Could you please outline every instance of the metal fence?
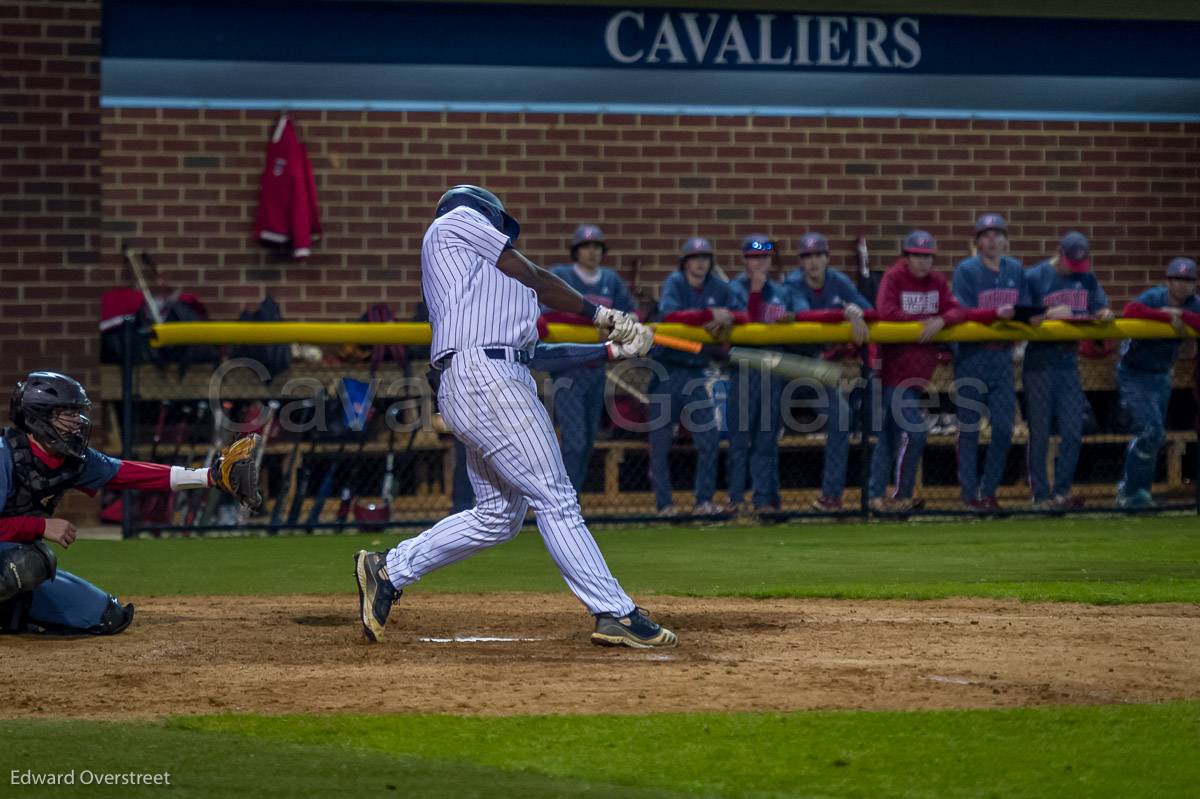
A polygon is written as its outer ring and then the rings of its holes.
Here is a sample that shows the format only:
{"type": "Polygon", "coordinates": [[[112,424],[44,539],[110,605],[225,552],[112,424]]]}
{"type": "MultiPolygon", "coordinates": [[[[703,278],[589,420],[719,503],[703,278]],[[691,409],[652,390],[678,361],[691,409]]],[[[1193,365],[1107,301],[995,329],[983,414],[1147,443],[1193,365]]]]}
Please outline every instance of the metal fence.
{"type": "MultiPolygon", "coordinates": [[[[706,367],[681,370],[653,356],[578,373],[539,375],[543,399],[558,430],[567,467],[588,520],[700,520],[907,517],[922,514],[1003,515],[1200,510],[1194,386],[1195,345],[1188,341],[1173,371],[1169,405],[1151,412],[1122,402],[1116,383],[1117,353],[1111,344],[1090,345],[1079,355],[1077,342],[1027,344],[1023,341],[935,344],[937,366],[928,385],[882,386],[876,348],[835,344],[797,345],[796,339],[837,340],[838,332],[805,330],[803,325],[752,326],[758,346],[795,347],[842,366],[846,378],[838,387],[715,362],[706,367]],[[1155,504],[1122,493],[1134,435],[1156,414],[1164,422],[1149,463],[1139,462],[1155,504]],[[1051,370],[1030,362],[1030,346],[1056,347],[1051,370]]],[[[220,445],[243,432],[259,432],[268,440],[262,465],[263,508],[247,516],[216,490],[107,499],[105,518],[122,523],[125,535],[246,530],[305,532],[423,526],[472,504],[462,449],[441,424],[423,377],[425,364],[419,346],[407,348],[405,361],[370,361],[371,348],[293,346],[288,367],[273,374],[251,357],[200,363],[139,363],[131,356],[103,373],[110,448],[129,458],[203,467],[220,445]]]]}

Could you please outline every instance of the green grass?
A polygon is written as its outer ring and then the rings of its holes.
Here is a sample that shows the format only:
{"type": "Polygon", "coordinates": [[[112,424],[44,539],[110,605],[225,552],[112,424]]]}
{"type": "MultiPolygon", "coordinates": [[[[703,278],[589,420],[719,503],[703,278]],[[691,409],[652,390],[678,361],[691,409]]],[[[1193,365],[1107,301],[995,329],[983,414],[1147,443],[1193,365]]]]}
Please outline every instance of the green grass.
{"type": "MultiPolygon", "coordinates": [[[[5,767],[46,771],[89,768],[94,771],[171,771],[173,796],[239,795],[249,797],[386,795],[428,797],[510,796],[515,797],[605,796],[610,797],[1024,797],[1054,799],[1103,796],[1168,798],[1194,796],[1200,781],[1200,702],[1159,705],[888,713],[715,714],[635,716],[531,716],[500,718],[408,715],[299,717],[233,716],[187,717],[149,724],[46,721],[0,723],[6,743],[5,767]]],[[[77,787],[80,796],[160,796],[163,788],[107,792],[77,787]]]]}
{"type": "MultiPolygon", "coordinates": [[[[619,580],[633,593],[705,596],[886,598],[927,599],[960,596],[1099,603],[1200,602],[1200,527],[1193,516],[1072,520],[1015,520],[967,523],[842,524],[737,528],[658,528],[597,532],[599,543],[619,580]]],[[[78,542],[60,558],[63,566],[120,595],[351,593],[351,554],[359,548],[384,549],[399,540],[396,536],[349,535],[78,542]]],[[[452,592],[561,591],[565,589],[535,530],[527,529],[515,540],[426,577],[417,590],[452,592]]]]}

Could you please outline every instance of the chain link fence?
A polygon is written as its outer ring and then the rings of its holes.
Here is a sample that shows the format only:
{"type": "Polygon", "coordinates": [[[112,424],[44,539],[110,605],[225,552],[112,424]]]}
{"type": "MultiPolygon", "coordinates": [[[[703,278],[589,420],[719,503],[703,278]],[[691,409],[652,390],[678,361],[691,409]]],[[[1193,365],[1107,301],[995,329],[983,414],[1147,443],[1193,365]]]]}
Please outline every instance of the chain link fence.
{"type": "MultiPolygon", "coordinates": [[[[1004,343],[936,345],[938,365],[928,385],[881,386],[876,349],[841,345],[801,350],[841,365],[847,378],[837,387],[810,380],[784,380],[767,372],[717,361],[705,368],[681,369],[652,357],[540,378],[542,397],[560,435],[565,465],[588,520],[687,519],[793,519],[951,513],[976,515],[1196,508],[1195,343],[1188,341],[1175,366],[1161,407],[1117,389],[1117,354],[1112,344],[1047,344],[1004,343]],[[1154,503],[1131,503],[1120,492],[1132,462],[1154,503]],[[1057,347],[1050,369],[1028,359],[1033,346],[1057,347]]],[[[463,449],[440,423],[419,362],[370,364],[313,349],[273,377],[245,359],[178,370],[133,365],[128,458],[195,467],[206,465],[220,446],[240,434],[257,431],[267,439],[262,465],[263,507],[248,516],[215,490],[129,497],[128,533],[209,532],[242,528],[282,532],[422,526],[472,505],[463,449]]],[[[123,451],[121,368],[104,369],[108,441],[94,443],[111,452],[123,451]]],[[[102,502],[105,521],[122,522],[124,497],[110,496],[102,502]]]]}

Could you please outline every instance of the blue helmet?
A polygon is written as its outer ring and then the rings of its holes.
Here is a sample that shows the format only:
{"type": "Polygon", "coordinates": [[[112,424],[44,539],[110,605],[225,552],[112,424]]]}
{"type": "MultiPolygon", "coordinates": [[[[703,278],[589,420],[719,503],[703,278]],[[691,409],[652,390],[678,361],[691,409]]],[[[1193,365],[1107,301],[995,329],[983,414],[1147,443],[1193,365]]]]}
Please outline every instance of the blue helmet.
{"type": "Polygon", "coordinates": [[[570,241],[570,251],[573,258],[578,247],[588,243],[595,243],[601,246],[603,253],[607,253],[607,248],[604,235],[600,228],[593,224],[583,224],[576,229],[570,241]]]}
{"type": "Polygon", "coordinates": [[[747,257],[758,256],[770,256],[774,254],[776,250],[775,244],[769,237],[764,234],[752,234],[745,237],[742,243],[742,254],[747,257]]]}
{"type": "Polygon", "coordinates": [[[505,211],[503,204],[497,196],[481,187],[463,184],[455,186],[446,191],[440,199],[435,212],[435,219],[458,207],[465,206],[471,208],[484,215],[492,226],[509,237],[510,241],[516,243],[521,229],[519,223],[505,211]]]}

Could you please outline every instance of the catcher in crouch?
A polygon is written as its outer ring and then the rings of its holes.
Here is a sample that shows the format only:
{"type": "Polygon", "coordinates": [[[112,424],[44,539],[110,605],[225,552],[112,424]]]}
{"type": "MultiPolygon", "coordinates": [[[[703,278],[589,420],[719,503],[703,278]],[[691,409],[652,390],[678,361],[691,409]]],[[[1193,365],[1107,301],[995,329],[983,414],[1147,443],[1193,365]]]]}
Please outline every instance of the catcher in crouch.
{"type": "Polygon", "coordinates": [[[17,384],[10,405],[10,426],[0,432],[0,632],[113,635],[125,630],[132,621],[134,609],[81,578],[57,568],[56,556],[47,541],[67,548],[76,538],[75,526],[52,515],[63,494],[72,487],[93,495],[100,488],[167,491],[214,486],[231,494],[251,509],[261,503],[253,455],[262,440],[256,435],[245,437],[225,448],[211,468],[196,469],[115,459],[87,446],[91,424],[86,414],[91,404],[82,385],[70,377],[52,372],[34,372],[17,384]]]}

